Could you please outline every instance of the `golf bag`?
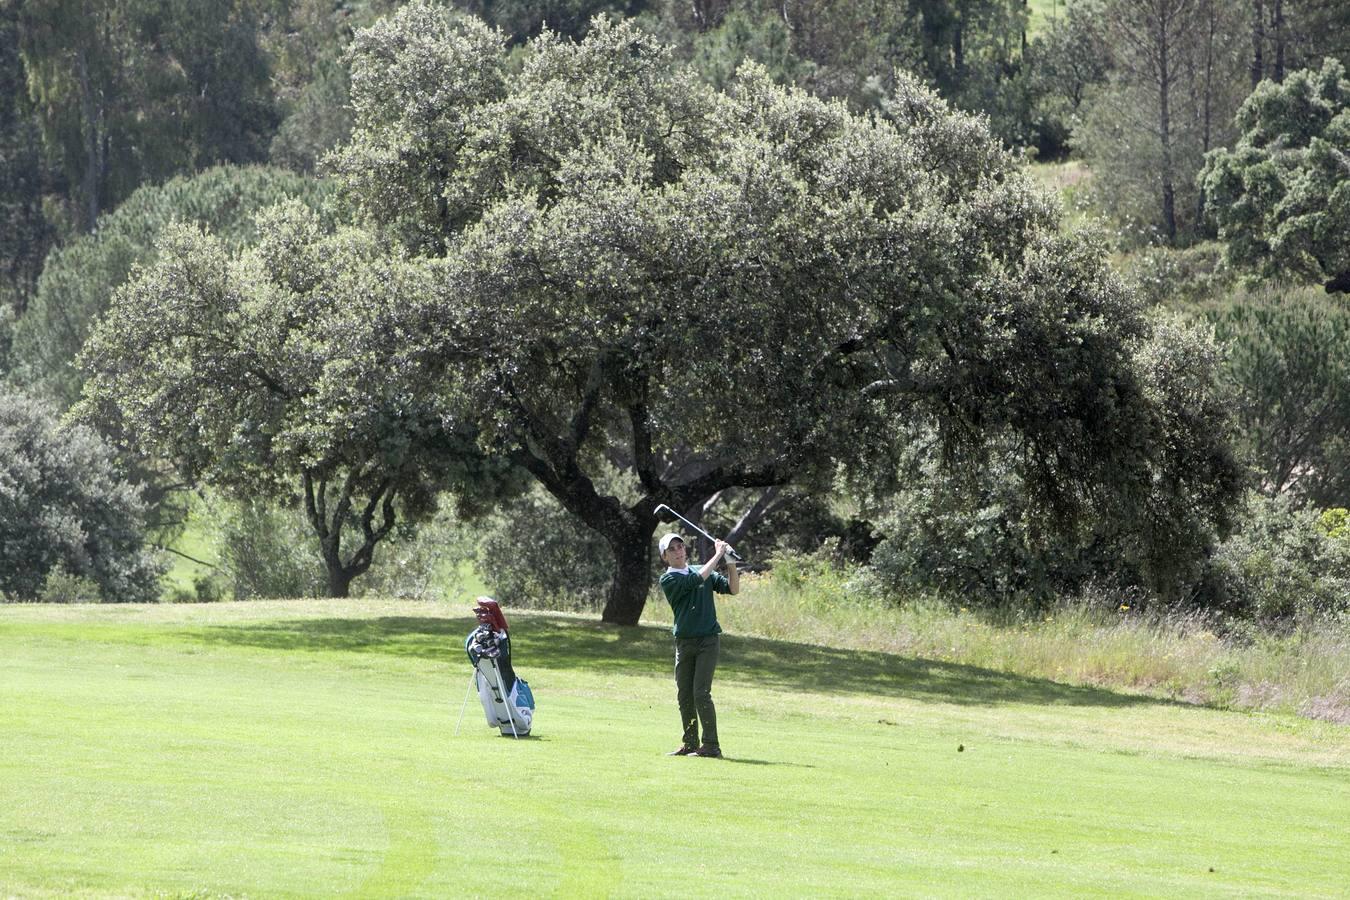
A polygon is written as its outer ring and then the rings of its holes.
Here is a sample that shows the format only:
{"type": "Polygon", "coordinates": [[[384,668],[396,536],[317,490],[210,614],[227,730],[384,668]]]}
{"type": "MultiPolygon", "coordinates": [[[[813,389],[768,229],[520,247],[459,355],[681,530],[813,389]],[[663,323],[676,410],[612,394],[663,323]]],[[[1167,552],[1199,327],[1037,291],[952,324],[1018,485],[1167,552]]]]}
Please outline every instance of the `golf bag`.
{"type": "Polygon", "coordinates": [[[465,649],[475,669],[474,680],[489,726],[498,728],[503,736],[523,737],[530,733],[535,703],[528,684],[516,675],[511,660],[510,640],[505,619],[496,601],[479,597],[478,615],[480,623],[465,641],[465,649]]]}

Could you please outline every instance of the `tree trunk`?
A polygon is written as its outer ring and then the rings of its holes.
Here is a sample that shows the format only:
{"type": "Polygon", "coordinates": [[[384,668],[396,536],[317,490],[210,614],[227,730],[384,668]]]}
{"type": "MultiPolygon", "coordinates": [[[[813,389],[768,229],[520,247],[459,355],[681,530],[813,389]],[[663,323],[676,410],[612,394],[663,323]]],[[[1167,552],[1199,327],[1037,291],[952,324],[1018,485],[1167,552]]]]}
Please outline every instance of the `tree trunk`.
{"type": "Polygon", "coordinates": [[[1165,17],[1160,16],[1158,24],[1157,70],[1159,91],[1159,131],[1162,153],[1162,211],[1165,233],[1169,244],[1175,244],[1177,233],[1175,210],[1175,191],[1173,175],[1172,145],[1170,131],[1170,91],[1172,75],[1169,65],[1168,43],[1169,39],[1168,23],[1165,17]]]}
{"type": "Polygon", "coordinates": [[[615,559],[616,568],[607,595],[601,619],[604,623],[633,626],[638,624],[654,579],[654,566],[651,527],[647,526],[646,533],[639,533],[640,527],[627,535],[607,536],[615,559]]]}
{"type": "Polygon", "coordinates": [[[325,559],[328,578],[328,597],[343,599],[349,597],[351,583],[354,579],[356,573],[342,566],[340,562],[334,564],[331,560],[325,559]]]}
{"type": "MultiPolygon", "coordinates": [[[[1215,45],[1218,40],[1218,12],[1215,7],[1215,2],[1226,2],[1226,0],[1207,0],[1204,8],[1205,22],[1204,66],[1203,89],[1201,100],[1201,154],[1203,158],[1211,148],[1213,124],[1214,70],[1215,45]]],[[[1196,202],[1196,229],[1204,229],[1205,196],[1203,191],[1198,191],[1196,202]]]]}
{"type": "Polygon", "coordinates": [[[531,475],[570,513],[607,541],[616,564],[602,613],[602,622],[630,626],[638,624],[655,576],[654,537],[659,521],[655,508],[662,503],[673,509],[684,509],[736,484],[751,487],[767,486],[787,480],[788,475],[776,468],[730,471],[717,467],[695,474],[685,473],[674,486],[663,480],[657,455],[653,450],[652,425],[646,402],[649,375],[630,375],[623,392],[628,398],[627,411],[632,429],[631,466],[645,492],[643,498],[625,507],[616,497],[600,493],[577,459],[579,449],[585,446],[603,382],[605,359],[598,359],[589,383],[593,385],[572,417],[567,433],[560,437],[531,418],[530,410],[522,405],[518,412],[530,437],[515,448],[511,459],[531,475]]]}
{"type": "Polygon", "coordinates": [[[85,215],[84,230],[92,232],[96,225],[100,209],[100,200],[99,196],[104,167],[103,109],[96,99],[88,67],[87,54],[81,49],[76,58],[78,80],[80,87],[80,102],[85,154],[85,169],[82,179],[85,204],[85,215]]]}
{"type": "Polygon", "coordinates": [[[965,67],[963,41],[963,22],[958,18],[954,29],[953,40],[953,62],[955,73],[956,82],[959,86],[963,81],[965,67]]]}
{"type": "Polygon", "coordinates": [[[302,488],[306,515],[319,541],[321,555],[326,568],[329,598],[345,598],[349,596],[351,582],[369,567],[369,552],[365,555],[363,564],[358,552],[356,564],[348,565],[342,561],[342,527],[350,507],[352,477],[348,479],[332,512],[328,508],[328,480],[305,471],[302,475],[302,488]]]}
{"type": "Polygon", "coordinates": [[[781,486],[771,486],[763,491],[753,504],[738,520],[728,534],[726,540],[734,546],[741,538],[760,522],[766,513],[775,508],[775,503],[781,492],[781,486]]]}
{"type": "Polygon", "coordinates": [[[341,526],[331,527],[326,520],[323,524],[323,530],[319,532],[321,556],[325,564],[328,585],[327,596],[334,598],[345,598],[349,596],[350,584],[355,575],[342,563],[341,552],[341,526]]]}
{"type": "Polygon", "coordinates": [[[614,557],[615,569],[607,594],[601,619],[604,623],[631,626],[638,625],[654,576],[653,537],[658,520],[654,511],[658,501],[648,497],[629,507],[622,506],[615,498],[598,493],[593,483],[576,464],[574,456],[566,461],[564,477],[538,456],[523,450],[515,457],[519,465],[530,471],[566,510],[606,540],[614,557]]]}
{"type": "Polygon", "coordinates": [[[1253,0],[1252,37],[1253,52],[1251,66],[1251,87],[1254,89],[1264,77],[1264,64],[1263,60],[1265,36],[1264,27],[1264,19],[1265,15],[1264,0],[1253,0]]]}
{"type": "Polygon", "coordinates": [[[1275,57],[1273,77],[1277,83],[1282,83],[1285,76],[1285,45],[1283,0],[1273,0],[1273,16],[1275,51],[1275,57]]]}

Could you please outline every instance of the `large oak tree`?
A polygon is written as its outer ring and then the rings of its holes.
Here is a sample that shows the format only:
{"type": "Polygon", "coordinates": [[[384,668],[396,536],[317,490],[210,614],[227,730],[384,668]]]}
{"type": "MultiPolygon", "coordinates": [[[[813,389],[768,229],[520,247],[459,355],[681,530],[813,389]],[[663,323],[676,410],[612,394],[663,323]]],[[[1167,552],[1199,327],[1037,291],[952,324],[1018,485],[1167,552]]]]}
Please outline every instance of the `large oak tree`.
{"type": "Polygon", "coordinates": [[[979,121],[957,114],[903,76],[883,122],[775,85],[751,66],[723,93],[707,89],[670,63],[668,51],[628,26],[599,23],[580,44],[542,36],[518,72],[509,67],[499,36],[471,22],[454,24],[430,8],[415,5],[358,37],[352,54],[355,135],[336,167],[368,223],[395,232],[410,252],[439,260],[439,292],[404,305],[405,332],[429,343],[422,357],[463,377],[492,447],[507,453],[610,544],[618,565],[603,614],[606,621],[636,622],[649,589],[657,503],[686,509],[725,487],[782,485],[839,464],[874,458],[893,445],[898,421],[930,421],[949,450],[979,445],[994,434],[1015,433],[1028,485],[1059,523],[1071,523],[1089,501],[1162,534],[1179,507],[1217,515],[1239,479],[1219,434],[1184,434],[1188,409],[1211,403],[1203,372],[1180,399],[1150,385],[1131,356],[1151,340],[1150,329],[1090,241],[1060,235],[1058,209],[1029,184],[979,121]],[[603,456],[625,467],[636,502],[597,490],[594,463],[603,456]]]}

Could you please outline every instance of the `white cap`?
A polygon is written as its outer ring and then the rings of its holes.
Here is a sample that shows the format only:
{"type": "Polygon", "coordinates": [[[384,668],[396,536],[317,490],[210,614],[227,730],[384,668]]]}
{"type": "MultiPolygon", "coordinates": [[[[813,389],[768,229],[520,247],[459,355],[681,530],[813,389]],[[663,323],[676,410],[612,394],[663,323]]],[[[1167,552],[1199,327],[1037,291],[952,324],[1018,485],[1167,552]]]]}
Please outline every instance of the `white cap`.
{"type": "Polygon", "coordinates": [[[659,543],[659,552],[663,557],[672,541],[678,540],[684,543],[684,541],[680,534],[673,533],[667,533],[660,538],[659,543]]]}

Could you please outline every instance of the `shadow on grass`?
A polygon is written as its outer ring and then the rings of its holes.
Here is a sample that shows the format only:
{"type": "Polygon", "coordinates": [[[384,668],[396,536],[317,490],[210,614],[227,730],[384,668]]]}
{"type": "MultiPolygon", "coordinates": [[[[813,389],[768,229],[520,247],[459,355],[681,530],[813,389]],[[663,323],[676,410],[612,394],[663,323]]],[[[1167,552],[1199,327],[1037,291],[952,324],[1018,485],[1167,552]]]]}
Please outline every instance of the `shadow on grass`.
{"type": "MultiPolygon", "coordinates": [[[[724,634],[718,672],[718,680],[751,682],[781,690],[885,696],[966,705],[1032,704],[1119,707],[1168,701],[1061,683],[949,662],[724,634]]],[[[469,665],[462,643],[475,624],[472,618],[385,617],[381,618],[290,620],[256,625],[214,626],[186,635],[206,643],[284,651],[367,653],[436,660],[469,665]]],[[[534,668],[577,669],[602,674],[666,674],[674,664],[669,630],[653,626],[622,628],[566,617],[535,614],[521,619],[512,633],[513,660],[524,675],[534,668]]]]}

